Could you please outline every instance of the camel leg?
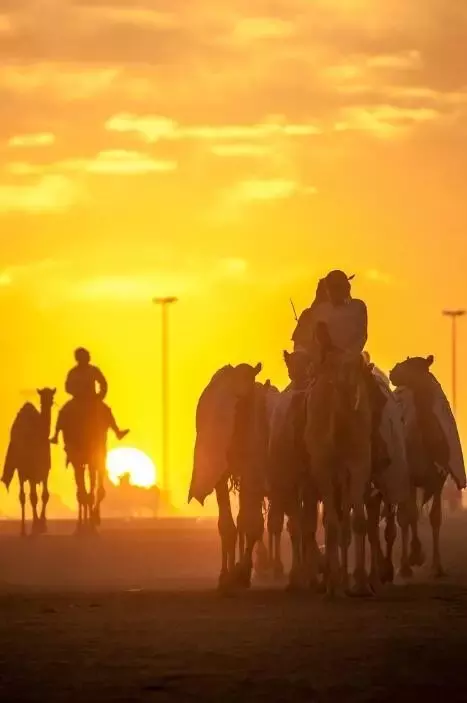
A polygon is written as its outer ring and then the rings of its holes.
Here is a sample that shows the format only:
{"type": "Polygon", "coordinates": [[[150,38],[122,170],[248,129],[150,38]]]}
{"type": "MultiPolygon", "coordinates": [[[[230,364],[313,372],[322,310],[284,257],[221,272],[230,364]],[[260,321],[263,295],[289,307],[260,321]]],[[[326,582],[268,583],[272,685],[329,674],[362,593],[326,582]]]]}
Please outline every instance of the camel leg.
{"type": "Polygon", "coordinates": [[[409,558],[409,564],[413,567],[420,567],[425,563],[426,558],[418,532],[419,511],[417,505],[417,492],[414,487],[412,491],[410,507],[410,514],[409,516],[412,534],[411,546],[409,558]]]}
{"type": "Polygon", "coordinates": [[[409,553],[409,533],[413,517],[414,508],[413,507],[413,495],[412,492],[408,501],[398,507],[397,518],[401,530],[402,546],[400,574],[405,579],[413,577],[413,571],[410,564],[409,553]]]}
{"type": "Polygon", "coordinates": [[[281,538],[284,526],[284,521],[285,517],[279,501],[275,500],[271,502],[268,515],[267,527],[269,540],[269,563],[272,568],[274,579],[279,580],[283,578],[284,572],[284,568],[281,556],[281,538]]]}
{"type": "Polygon", "coordinates": [[[351,522],[351,515],[349,509],[345,509],[343,515],[340,530],[340,543],[341,565],[341,571],[342,585],[344,589],[347,589],[349,585],[349,560],[348,555],[351,542],[352,533],[351,522]]]}
{"type": "Polygon", "coordinates": [[[97,528],[101,523],[101,505],[106,496],[105,485],[105,456],[100,458],[99,458],[96,471],[94,473],[94,490],[92,491],[95,496],[95,501],[93,509],[93,523],[97,528]],[[95,485],[97,480],[97,491],[95,485]]]}
{"type": "Polygon", "coordinates": [[[442,566],[440,551],[440,532],[442,521],[442,489],[435,493],[434,495],[430,512],[430,520],[432,531],[433,546],[432,565],[432,573],[435,578],[443,578],[446,574],[442,566]]]}
{"type": "Polygon", "coordinates": [[[269,564],[274,564],[274,558],[275,554],[274,550],[275,546],[275,536],[273,531],[270,526],[270,515],[268,518],[268,524],[267,528],[268,536],[268,560],[269,564]]]}
{"type": "Polygon", "coordinates": [[[371,587],[374,592],[378,592],[383,582],[384,558],[380,540],[380,531],[379,529],[382,499],[381,494],[370,495],[367,501],[367,513],[368,539],[370,544],[371,558],[370,583],[371,587]]]}
{"type": "Polygon", "coordinates": [[[232,514],[229,490],[227,480],[222,480],[216,487],[216,495],[219,513],[218,522],[218,531],[221,539],[222,557],[222,563],[219,578],[219,588],[221,589],[229,585],[235,566],[235,556],[237,537],[237,529],[232,514]]]}
{"type": "Polygon", "coordinates": [[[94,524],[99,527],[101,523],[101,505],[106,495],[105,487],[99,482],[97,489],[96,496],[96,501],[94,509],[94,524]]]}
{"type": "Polygon", "coordinates": [[[242,561],[244,557],[246,545],[246,536],[240,519],[238,516],[237,521],[238,547],[239,555],[239,561],[242,561]]]}
{"type": "Polygon", "coordinates": [[[339,555],[339,520],[335,506],[332,501],[331,503],[324,504],[325,549],[326,553],[326,568],[327,572],[326,589],[328,596],[332,597],[338,594],[341,587],[341,575],[339,555]]]}
{"type": "Polygon", "coordinates": [[[247,484],[244,479],[240,484],[239,499],[239,512],[238,521],[245,533],[246,543],[245,552],[242,559],[236,567],[236,573],[235,577],[237,585],[243,588],[249,588],[251,584],[251,578],[253,566],[253,554],[256,544],[262,540],[264,531],[264,521],[262,508],[263,500],[263,495],[247,484]]]}
{"type": "Polygon", "coordinates": [[[318,579],[320,571],[321,561],[321,554],[317,542],[318,516],[319,512],[318,510],[319,504],[316,493],[310,486],[305,486],[303,493],[303,500],[301,513],[302,551],[304,577],[308,588],[317,590],[319,586],[318,579]]]}
{"type": "Polygon", "coordinates": [[[38,501],[37,485],[33,482],[30,482],[30,501],[32,509],[33,516],[32,529],[32,534],[38,534],[39,530],[39,518],[37,509],[38,501]]]}
{"type": "MultiPolygon", "coordinates": [[[[342,516],[340,522],[340,532],[339,536],[341,561],[341,579],[342,587],[347,591],[349,584],[349,563],[348,554],[352,540],[351,510],[346,497],[343,496],[342,505],[342,516]]],[[[346,495],[346,491],[343,491],[344,496],[346,495]]]]}
{"type": "Polygon", "coordinates": [[[383,583],[393,583],[394,577],[393,550],[397,535],[397,531],[395,510],[393,506],[387,504],[385,520],[386,520],[384,536],[386,545],[386,553],[384,557],[382,579],[383,583]]]}
{"type": "MultiPolygon", "coordinates": [[[[358,501],[354,501],[352,519],[352,530],[354,538],[355,550],[355,557],[354,586],[351,593],[357,596],[365,596],[370,594],[368,579],[366,568],[366,557],[365,553],[367,530],[368,529],[364,503],[363,499],[358,501]]],[[[374,551],[372,547],[371,551],[372,555],[372,559],[377,558],[373,554],[374,551]]]]}
{"type": "Polygon", "coordinates": [[[258,541],[256,545],[254,567],[255,573],[257,577],[263,579],[267,578],[269,570],[269,566],[268,551],[264,542],[264,538],[258,541]]]}
{"type": "Polygon", "coordinates": [[[333,597],[341,592],[341,573],[339,555],[340,521],[336,503],[336,498],[332,478],[331,470],[328,466],[321,475],[325,477],[320,492],[323,498],[323,519],[325,534],[326,570],[326,590],[328,597],[333,597]]]}
{"type": "Polygon", "coordinates": [[[84,473],[84,466],[78,466],[74,468],[75,480],[77,491],[76,495],[78,504],[78,513],[77,532],[80,533],[84,528],[86,521],[86,508],[87,500],[84,473]]]}
{"type": "Polygon", "coordinates": [[[43,481],[42,488],[42,503],[41,512],[39,518],[39,529],[41,533],[47,533],[47,520],[46,515],[47,507],[50,497],[48,486],[48,480],[47,478],[43,481]]]}
{"type": "Polygon", "coordinates": [[[287,526],[290,538],[292,550],[292,563],[289,575],[288,588],[290,590],[296,590],[301,588],[303,580],[302,575],[302,546],[300,516],[298,502],[297,505],[293,510],[290,510],[287,526]]]}
{"type": "Polygon", "coordinates": [[[19,499],[21,507],[21,536],[25,537],[27,533],[26,530],[26,517],[25,513],[26,499],[25,487],[25,483],[20,477],[20,486],[19,499]]]}

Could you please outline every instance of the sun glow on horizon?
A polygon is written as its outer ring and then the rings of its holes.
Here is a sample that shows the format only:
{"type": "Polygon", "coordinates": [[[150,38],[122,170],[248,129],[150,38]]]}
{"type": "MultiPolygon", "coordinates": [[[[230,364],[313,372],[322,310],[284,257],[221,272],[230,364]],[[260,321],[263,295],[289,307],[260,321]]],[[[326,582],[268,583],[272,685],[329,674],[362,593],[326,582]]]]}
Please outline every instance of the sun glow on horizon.
{"type": "Polygon", "coordinates": [[[156,485],[157,481],[157,473],[155,464],[149,456],[140,450],[133,448],[124,447],[111,450],[107,456],[107,469],[109,478],[113,484],[118,485],[120,477],[128,473],[130,477],[130,483],[135,486],[144,487],[150,487],[156,485]]]}

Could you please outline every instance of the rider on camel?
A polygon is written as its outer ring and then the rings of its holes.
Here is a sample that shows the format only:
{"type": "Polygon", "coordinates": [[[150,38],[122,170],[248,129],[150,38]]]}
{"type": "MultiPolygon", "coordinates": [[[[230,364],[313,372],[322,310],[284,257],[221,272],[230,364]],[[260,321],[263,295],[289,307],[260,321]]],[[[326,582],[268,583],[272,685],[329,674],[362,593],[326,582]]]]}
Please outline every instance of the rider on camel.
{"type": "Polygon", "coordinates": [[[319,373],[319,369],[325,360],[332,357],[337,364],[344,384],[351,374],[361,372],[365,378],[373,414],[373,449],[374,463],[382,468],[388,461],[387,449],[380,444],[379,429],[383,408],[386,401],[371,370],[371,366],[366,363],[363,354],[368,334],[367,330],[368,318],[365,302],[351,297],[351,277],[336,269],[319,281],[314,302],[301,315],[293,335],[294,347],[296,351],[300,350],[308,352],[315,374],[319,373]]]}
{"type": "Polygon", "coordinates": [[[295,350],[302,349],[308,352],[314,365],[318,367],[331,352],[343,363],[352,362],[359,362],[367,340],[367,310],[364,302],[351,297],[351,288],[350,279],[341,271],[336,270],[329,273],[318,285],[315,299],[310,308],[302,313],[293,336],[295,350]]]}
{"type": "Polygon", "coordinates": [[[91,413],[97,411],[108,428],[112,429],[119,440],[124,438],[130,430],[120,430],[113,415],[111,408],[104,402],[108,389],[107,381],[99,368],[91,364],[90,352],[83,348],[78,348],[74,355],[77,363],[69,372],[66,379],[65,387],[66,391],[73,398],[61,410],[58,417],[55,434],[51,440],[54,444],[58,443],[59,434],[63,429],[63,412],[68,405],[74,401],[81,403],[88,407],[91,413]]]}

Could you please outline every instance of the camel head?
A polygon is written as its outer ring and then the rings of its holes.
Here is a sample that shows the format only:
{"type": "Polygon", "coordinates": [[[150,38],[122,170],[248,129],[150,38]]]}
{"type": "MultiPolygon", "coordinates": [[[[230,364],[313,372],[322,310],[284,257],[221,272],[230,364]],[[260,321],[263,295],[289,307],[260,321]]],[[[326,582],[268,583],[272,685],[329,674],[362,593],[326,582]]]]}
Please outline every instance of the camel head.
{"type": "Polygon", "coordinates": [[[393,385],[397,387],[403,386],[410,387],[422,380],[430,373],[430,369],[434,361],[433,355],[426,357],[409,357],[404,361],[397,364],[390,372],[390,380],[393,385]]]}
{"type": "Polygon", "coordinates": [[[245,396],[252,392],[255,388],[256,378],[262,369],[262,364],[258,363],[255,367],[245,363],[243,363],[233,368],[235,393],[239,396],[245,396]]]}
{"type": "Polygon", "coordinates": [[[296,351],[290,353],[284,349],[283,356],[284,360],[287,367],[289,378],[291,382],[301,383],[309,379],[310,369],[310,360],[306,352],[296,351]]]}
{"type": "Polygon", "coordinates": [[[40,389],[36,389],[39,396],[40,400],[41,407],[46,407],[51,408],[54,403],[54,399],[56,392],[56,388],[44,388],[40,389]]]}

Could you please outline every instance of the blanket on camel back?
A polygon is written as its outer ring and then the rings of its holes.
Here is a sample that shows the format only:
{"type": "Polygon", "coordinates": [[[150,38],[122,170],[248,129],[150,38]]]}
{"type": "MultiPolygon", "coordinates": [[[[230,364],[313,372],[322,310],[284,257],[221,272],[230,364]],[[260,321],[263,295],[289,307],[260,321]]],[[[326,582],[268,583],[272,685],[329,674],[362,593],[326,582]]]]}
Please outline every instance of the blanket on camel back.
{"type": "Polygon", "coordinates": [[[198,404],[196,416],[196,436],[192,479],[188,499],[189,503],[194,497],[202,506],[207,497],[214,491],[216,486],[223,478],[246,479],[260,490],[264,490],[268,439],[268,416],[269,404],[267,400],[274,388],[257,382],[251,394],[245,397],[238,396],[232,383],[232,366],[225,366],[215,374],[202,394],[198,404]]]}
{"type": "Polygon", "coordinates": [[[417,398],[415,394],[410,388],[403,386],[397,388],[395,394],[402,413],[405,438],[409,449],[408,454],[409,467],[411,472],[417,474],[425,469],[420,463],[420,458],[409,448],[423,445],[424,451],[435,465],[439,471],[450,474],[459,489],[464,489],[466,485],[466,474],[462,448],[455,419],[449,403],[441,386],[433,375],[429,374],[429,393],[422,398],[417,398]],[[419,439],[414,442],[414,437],[419,439]]]}
{"type": "Polygon", "coordinates": [[[409,497],[410,487],[409,475],[401,410],[391,389],[389,380],[377,367],[373,367],[372,373],[386,401],[382,411],[379,432],[388,452],[389,462],[381,471],[376,470],[373,481],[376,487],[380,491],[386,503],[394,505],[402,502],[409,497]]]}

